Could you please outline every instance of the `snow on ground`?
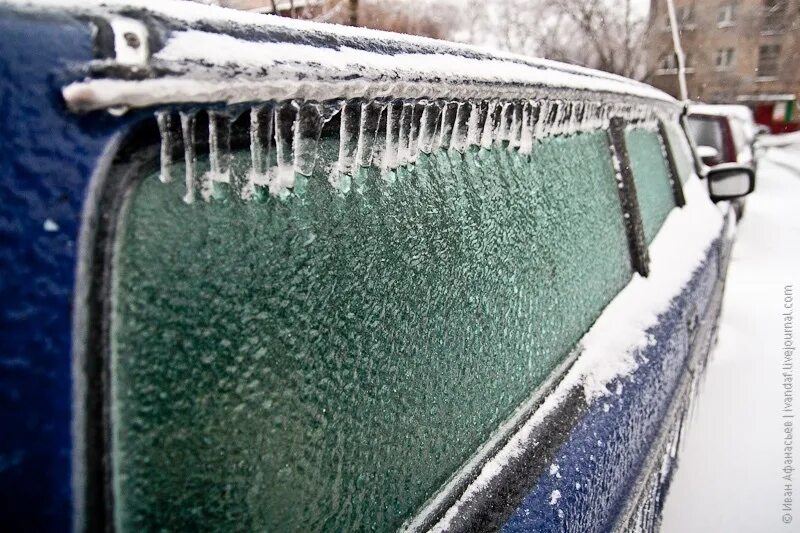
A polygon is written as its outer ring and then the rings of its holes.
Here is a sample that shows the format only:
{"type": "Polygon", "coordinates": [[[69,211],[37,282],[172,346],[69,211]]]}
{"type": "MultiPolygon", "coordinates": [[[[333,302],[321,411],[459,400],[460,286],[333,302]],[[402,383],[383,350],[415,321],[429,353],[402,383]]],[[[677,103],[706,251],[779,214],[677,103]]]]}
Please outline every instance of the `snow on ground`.
{"type": "MultiPolygon", "coordinates": [[[[662,531],[666,533],[750,532],[800,532],[800,482],[794,481],[794,509],[791,523],[783,524],[783,419],[781,415],[784,394],[782,368],[784,286],[793,283],[796,295],[800,292],[800,143],[789,147],[769,149],[760,164],[756,191],[747,201],[745,216],[739,227],[725,292],[718,344],[712,355],[690,425],[684,437],[677,470],[665,504],[662,531]]],[[[796,418],[795,439],[800,446],[800,418],[796,418]]],[[[795,296],[795,309],[800,305],[800,296],[795,296]]],[[[800,453],[794,453],[794,460],[800,459],[800,453]]],[[[800,469],[793,477],[800,478],[800,469]]]]}

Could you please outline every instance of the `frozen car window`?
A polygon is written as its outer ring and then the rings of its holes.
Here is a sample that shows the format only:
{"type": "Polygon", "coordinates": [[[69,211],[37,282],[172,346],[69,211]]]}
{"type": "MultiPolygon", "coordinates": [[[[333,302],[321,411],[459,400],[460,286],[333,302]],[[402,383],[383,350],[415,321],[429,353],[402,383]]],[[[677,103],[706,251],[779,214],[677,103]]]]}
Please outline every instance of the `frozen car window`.
{"type": "Polygon", "coordinates": [[[632,168],[642,220],[645,238],[648,243],[652,242],[670,211],[675,205],[674,195],[670,183],[669,172],[662,148],[661,140],[658,133],[645,128],[630,128],[626,130],[625,137],[632,168]]]}
{"type": "MultiPolygon", "coordinates": [[[[309,530],[394,529],[421,507],[564,358],[631,276],[630,260],[606,133],[598,132],[544,140],[526,157],[504,147],[462,153],[439,151],[397,171],[389,181],[372,168],[355,177],[351,191],[343,195],[330,186],[328,171],[337,159],[338,139],[323,137],[315,173],[284,198],[184,203],[181,180],[161,184],[154,170],[131,192],[118,235],[112,317],[113,445],[117,525],[123,530],[309,530]]],[[[233,171],[247,172],[251,155],[244,150],[234,153],[233,171]]],[[[198,159],[199,171],[208,170],[207,157],[198,159]]]]}
{"type": "Polygon", "coordinates": [[[685,134],[679,123],[670,121],[664,123],[664,128],[671,151],[681,183],[685,183],[691,175],[695,172],[694,165],[694,161],[690,146],[685,134]]]}

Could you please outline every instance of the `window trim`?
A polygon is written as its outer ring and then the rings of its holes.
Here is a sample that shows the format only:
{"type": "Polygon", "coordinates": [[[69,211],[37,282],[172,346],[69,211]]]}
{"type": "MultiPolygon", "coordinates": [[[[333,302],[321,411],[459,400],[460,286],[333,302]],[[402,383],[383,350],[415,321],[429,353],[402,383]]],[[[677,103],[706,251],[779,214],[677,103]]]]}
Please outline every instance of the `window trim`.
{"type": "Polygon", "coordinates": [[[714,71],[723,72],[734,70],[736,59],[736,49],[733,47],[723,47],[715,50],[714,57],[714,71]],[[728,61],[720,61],[725,59],[728,61]]]}
{"type": "Polygon", "coordinates": [[[624,224],[626,232],[633,270],[646,278],[649,274],[649,260],[648,246],[646,241],[639,203],[630,160],[625,139],[625,130],[627,123],[622,117],[616,116],[611,118],[608,131],[609,145],[612,155],[612,159],[619,170],[617,177],[619,184],[618,190],[624,219],[624,224]]]}
{"type": "Polygon", "coordinates": [[[760,44],[758,48],[757,66],[756,77],[756,81],[773,81],[778,79],[780,71],[780,60],[782,48],[780,44],[760,44]],[[771,61],[774,65],[774,69],[766,73],[762,73],[762,65],[765,61],[765,56],[769,56],[765,51],[771,50],[775,51],[773,55],[766,57],[766,61],[771,61]]]}
{"type": "Polygon", "coordinates": [[[682,187],[682,185],[673,149],[669,141],[665,125],[663,121],[659,119],[658,124],[658,135],[666,157],[667,165],[670,176],[670,184],[672,189],[676,207],[683,208],[686,204],[685,196],[682,187]]]}
{"type": "Polygon", "coordinates": [[[737,19],[736,15],[737,7],[737,2],[731,2],[719,6],[717,13],[717,28],[727,28],[737,26],[737,19]]]}

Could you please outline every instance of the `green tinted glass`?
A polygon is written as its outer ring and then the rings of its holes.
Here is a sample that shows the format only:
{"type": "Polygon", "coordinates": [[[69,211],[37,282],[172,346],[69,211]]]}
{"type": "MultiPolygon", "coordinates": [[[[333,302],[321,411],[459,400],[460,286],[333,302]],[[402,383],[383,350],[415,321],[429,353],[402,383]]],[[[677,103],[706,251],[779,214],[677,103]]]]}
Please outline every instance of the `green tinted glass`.
{"type": "MultiPolygon", "coordinates": [[[[419,509],[565,357],[631,275],[622,215],[605,132],[541,141],[527,157],[503,148],[422,155],[415,166],[397,170],[392,181],[370,168],[354,179],[352,191],[342,196],[329,185],[325,171],[337,157],[337,139],[323,139],[316,173],[285,199],[183,203],[181,183],[161,183],[154,172],[131,193],[119,232],[112,325],[113,443],[117,524],[124,530],[339,530],[395,528],[419,509]]],[[[234,170],[246,172],[249,154],[235,153],[234,170]]]]}
{"type": "Polygon", "coordinates": [[[648,244],[654,239],[667,216],[675,205],[674,194],[671,187],[669,171],[658,133],[647,129],[639,128],[628,128],[625,133],[626,144],[631,164],[644,230],[645,238],[648,244]]]}

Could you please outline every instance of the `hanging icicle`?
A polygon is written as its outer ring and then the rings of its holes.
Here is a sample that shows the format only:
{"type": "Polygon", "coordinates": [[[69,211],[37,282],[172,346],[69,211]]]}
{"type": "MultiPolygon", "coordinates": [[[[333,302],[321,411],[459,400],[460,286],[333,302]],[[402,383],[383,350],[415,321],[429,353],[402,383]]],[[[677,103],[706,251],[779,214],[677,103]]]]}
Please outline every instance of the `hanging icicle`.
{"type": "MultiPolygon", "coordinates": [[[[208,144],[209,170],[199,177],[196,162],[197,111],[180,113],[180,130],[184,145],[186,203],[200,199],[211,200],[215,183],[228,183],[234,198],[250,198],[257,186],[267,187],[271,195],[283,197],[293,192],[297,176],[312,177],[317,169],[321,137],[326,124],[335,117],[339,118],[338,159],[329,171],[329,182],[343,194],[349,191],[352,178],[363,167],[378,166],[386,180],[395,180],[394,169],[414,163],[420,153],[432,154],[440,150],[463,152],[472,146],[488,150],[500,145],[524,155],[534,152],[536,141],[554,135],[568,135],[608,128],[611,117],[618,117],[637,127],[655,128],[659,120],[670,119],[665,114],[670,112],[634,103],[569,100],[381,100],[358,100],[288,101],[256,105],[249,109],[249,132],[250,170],[243,174],[233,166],[232,142],[235,117],[227,110],[208,110],[208,144]]],[[[162,110],[155,115],[161,138],[159,179],[165,183],[173,179],[175,139],[178,130],[174,115],[162,110]]]]}

